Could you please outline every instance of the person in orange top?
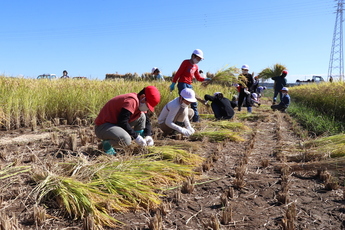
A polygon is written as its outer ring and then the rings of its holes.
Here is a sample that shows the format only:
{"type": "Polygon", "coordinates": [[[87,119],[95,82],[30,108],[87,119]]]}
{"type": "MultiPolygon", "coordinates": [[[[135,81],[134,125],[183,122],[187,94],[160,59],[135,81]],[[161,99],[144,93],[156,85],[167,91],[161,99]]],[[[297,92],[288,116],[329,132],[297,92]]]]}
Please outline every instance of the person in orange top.
{"type": "Polygon", "coordinates": [[[151,123],[147,113],[148,110],[153,111],[155,106],[160,102],[160,93],[155,86],[147,86],[138,93],[130,93],[117,96],[109,100],[100,111],[95,121],[95,133],[97,137],[103,140],[103,149],[107,154],[115,155],[116,153],[112,146],[119,147],[125,145],[127,146],[131,144],[132,138],[139,146],[152,146],[154,143],[151,134],[151,123]]]}
{"type": "MultiPolygon", "coordinates": [[[[186,88],[193,88],[192,85],[193,78],[194,76],[196,80],[201,81],[201,82],[211,80],[208,78],[204,78],[200,75],[197,64],[203,59],[204,59],[203,54],[203,52],[199,49],[197,49],[193,51],[193,52],[190,59],[187,59],[182,62],[178,70],[174,76],[172,80],[172,84],[170,86],[170,91],[173,91],[175,87],[176,83],[178,83],[177,88],[178,86],[179,95],[183,89],[186,88]]],[[[192,104],[190,105],[194,112],[194,115],[192,121],[194,122],[198,122],[199,120],[199,116],[197,108],[197,102],[190,103],[192,104]]]]}

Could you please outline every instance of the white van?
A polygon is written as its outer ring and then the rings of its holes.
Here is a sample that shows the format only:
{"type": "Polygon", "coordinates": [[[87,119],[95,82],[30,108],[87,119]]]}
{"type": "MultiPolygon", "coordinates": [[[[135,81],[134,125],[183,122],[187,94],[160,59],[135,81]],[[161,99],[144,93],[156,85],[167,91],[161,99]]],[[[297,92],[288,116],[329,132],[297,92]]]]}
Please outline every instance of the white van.
{"type": "Polygon", "coordinates": [[[39,79],[48,79],[52,80],[53,79],[57,79],[57,78],[56,74],[44,74],[40,75],[36,78],[39,79]]]}

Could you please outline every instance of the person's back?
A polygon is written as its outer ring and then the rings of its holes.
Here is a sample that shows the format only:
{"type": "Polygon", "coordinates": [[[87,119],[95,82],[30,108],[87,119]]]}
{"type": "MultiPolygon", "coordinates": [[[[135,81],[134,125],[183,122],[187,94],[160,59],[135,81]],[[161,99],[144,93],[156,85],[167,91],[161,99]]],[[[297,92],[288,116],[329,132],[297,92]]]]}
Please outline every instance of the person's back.
{"type": "Polygon", "coordinates": [[[279,93],[280,95],[280,100],[282,100],[282,94],[281,92],[282,88],[286,86],[287,82],[286,77],[288,72],[285,69],[280,76],[273,77],[270,79],[274,80],[274,87],[273,104],[277,103],[276,102],[276,98],[279,93]]]}
{"type": "Polygon", "coordinates": [[[212,102],[211,106],[213,111],[216,118],[217,119],[230,119],[234,116],[234,112],[233,107],[231,101],[227,98],[224,97],[222,93],[218,92],[214,93],[214,96],[213,96],[205,94],[204,99],[207,101],[212,101],[212,102]]]}

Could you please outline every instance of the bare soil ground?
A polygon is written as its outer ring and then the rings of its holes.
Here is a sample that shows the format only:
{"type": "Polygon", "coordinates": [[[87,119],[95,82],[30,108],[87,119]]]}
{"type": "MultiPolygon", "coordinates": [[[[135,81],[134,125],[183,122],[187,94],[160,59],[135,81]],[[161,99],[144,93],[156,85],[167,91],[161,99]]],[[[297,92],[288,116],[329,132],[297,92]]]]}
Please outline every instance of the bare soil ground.
{"type": "MultiPolygon", "coordinates": [[[[315,170],[292,170],[293,166],[307,164],[299,159],[299,162],[291,162],[289,156],[294,155],[302,140],[295,134],[289,114],[269,111],[268,101],[264,101],[260,108],[254,108],[254,114],[243,121],[252,131],[243,133],[244,142],[237,142],[211,143],[206,140],[199,142],[201,147],[199,154],[210,160],[208,164],[204,164],[204,170],[200,178],[194,182],[194,190],[190,192],[181,192],[180,186],[173,189],[166,190],[163,204],[160,210],[143,212],[114,214],[115,218],[127,225],[118,229],[148,229],[155,222],[164,229],[323,229],[345,229],[344,214],[345,213],[343,187],[331,190],[325,188],[325,184],[315,170]]],[[[49,168],[49,160],[62,161],[65,154],[73,157],[74,152],[82,152],[90,157],[100,154],[97,150],[97,141],[93,134],[93,125],[77,124],[73,126],[52,126],[45,124],[45,127],[40,127],[35,130],[23,129],[0,132],[0,151],[1,167],[11,164],[32,166],[46,164],[49,168]],[[70,133],[78,135],[78,144],[75,151],[68,151],[70,133]]],[[[31,193],[33,186],[30,178],[26,173],[16,177],[2,180],[0,188],[0,222],[2,226],[9,222],[8,227],[0,229],[83,229],[83,220],[71,220],[62,216],[58,208],[48,208],[44,223],[37,223],[34,204],[31,193]]],[[[196,125],[196,130],[201,129],[208,123],[206,119],[196,125]]],[[[160,139],[155,142],[161,145],[166,140],[160,139]]],[[[233,121],[240,121],[236,117],[233,121]]],[[[330,172],[337,173],[343,170],[330,172]]]]}

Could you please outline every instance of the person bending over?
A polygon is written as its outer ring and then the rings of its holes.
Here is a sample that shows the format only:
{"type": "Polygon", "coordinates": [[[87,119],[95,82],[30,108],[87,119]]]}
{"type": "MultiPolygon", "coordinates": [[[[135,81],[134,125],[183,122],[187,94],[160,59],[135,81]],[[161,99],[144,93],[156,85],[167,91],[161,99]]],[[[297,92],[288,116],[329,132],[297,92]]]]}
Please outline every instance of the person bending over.
{"type": "Polygon", "coordinates": [[[162,110],[158,118],[158,123],[160,128],[165,136],[168,135],[173,134],[176,132],[180,133],[187,137],[193,134],[196,131],[192,127],[190,121],[194,115],[194,111],[187,107],[192,103],[196,102],[195,93],[191,88],[185,88],[181,90],[180,96],[167,103],[162,110]]]}
{"type": "Polygon", "coordinates": [[[118,147],[131,145],[132,138],[139,146],[150,146],[154,144],[151,134],[151,123],[147,113],[148,110],[153,111],[155,106],[160,102],[160,93],[155,86],[147,86],[138,93],[130,93],[117,96],[109,100],[100,111],[95,121],[95,133],[98,138],[102,139],[103,150],[108,154],[115,155],[116,153],[112,146],[118,147]]]}
{"type": "Polygon", "coordinates": [[[212,101],[211,106],[212,109],[216,119],[221,120],[229,119],[233,118],[234,114],[235,114],[232,103],[231,102],[228,98],[225,98],[221,92],[215,92],[213,96],[206,94],[203,98],[207,101],[212,101]]]}

